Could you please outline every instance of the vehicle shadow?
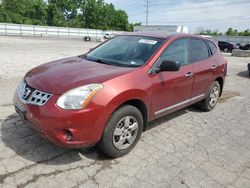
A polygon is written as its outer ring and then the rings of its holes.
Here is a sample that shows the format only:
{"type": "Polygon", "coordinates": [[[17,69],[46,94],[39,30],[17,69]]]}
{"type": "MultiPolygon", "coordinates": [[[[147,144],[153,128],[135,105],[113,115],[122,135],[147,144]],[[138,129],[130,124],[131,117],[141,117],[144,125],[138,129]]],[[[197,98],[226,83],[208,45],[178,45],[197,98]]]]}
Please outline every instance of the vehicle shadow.
{"type": "Polygon", "coordinates": [[[54,165],[63,165],[72,163],[78,161],[83,160],[81,159],[85,157],[93,161],[105,161],[110,159],[100,152],[94,147],[87,148],[81,149],[70,149],[59,147],[47,141],[41,136],[35,132],[21,119],[17,113],[14,113],[6,118],[1,124],[1,139],[5,146],[6,146],[15,152],[19,156],[27,160],[39,163],[54,165]]]}
{"type": "Polygon", "coordinates": [[[249,73],[248,71],[242,71],[238,73],[235,75],[245,78],[250,78],[249,73]]]}
{"type": "MultiPolygon", "coordinates": [[[[1,124],[1,138],[4,145],[14,151],[16,155],[20,156],[25,159],[36,163],[40,163],[52,165],[62,165],[69,164],[74,162],[81,161],[85,157],[89,159],[93,162],[100,162],[101,164],[105,164],[105,162],[109,162],[111,159],[99,151],[95,146],[93,147],[82,149],[70,149],[58,147],[51,143],[47,141],[41,136],[35,132],[21,119],[17,113],[14,113],[6,118],[1,124]]],[[[199,112],[201,111],[191,106],[182,110],[178,111],[166,116],[164,116],[149,123],[146,131],[147,131],[182,115],[190,111],[195,112],[199,112]]]]}
{"type": "Polygon", "coordinates": [[[196,107],[194,106],[196,105],[192,105],[192,106],[187,107],[183,109],[179,110],[168,115],[163,116],[152,121],[148,123],[146,131],[147,131],[158,126],[171,120],[176,118],[189,112],[203,112],[203,111],[196,107]]]}

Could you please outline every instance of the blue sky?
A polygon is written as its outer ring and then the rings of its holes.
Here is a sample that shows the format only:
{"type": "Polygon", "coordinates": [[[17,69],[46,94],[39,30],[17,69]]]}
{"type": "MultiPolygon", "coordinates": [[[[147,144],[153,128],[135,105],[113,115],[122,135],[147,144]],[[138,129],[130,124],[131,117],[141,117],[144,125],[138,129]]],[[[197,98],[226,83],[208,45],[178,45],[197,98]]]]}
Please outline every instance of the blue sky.
{"type": "MultiPolygon", "coordinates": [[[[195,32],[201,29],[210,29],[214,30],[217,29],[224,32],[226,30],[231,27],[241,30],[250,29],[250,0],[149,0],[149,25],[187,25],[191,32],[195,32]]],[[[126,11],[129,17],[129,21],[133,23],[140,22],[145,25],[146,15],[145,0],[104,0],[108,3],[113,3],[117,9],[121,9],[126,11]]]]}

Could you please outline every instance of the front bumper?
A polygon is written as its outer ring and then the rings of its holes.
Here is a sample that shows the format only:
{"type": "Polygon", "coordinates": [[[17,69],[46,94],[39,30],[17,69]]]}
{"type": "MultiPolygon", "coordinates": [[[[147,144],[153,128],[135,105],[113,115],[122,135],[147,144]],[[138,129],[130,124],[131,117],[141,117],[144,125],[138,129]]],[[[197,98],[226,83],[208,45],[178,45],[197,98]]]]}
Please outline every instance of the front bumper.
{"type": "Polygon", "coordinates": [[[13,100],[14,105],[16,110],[29,125],[37,132],[43,137],[57,145],[65,147],[75,148],[79,148],[95,144],[100,140],[103,131],[104,125],[108,117],[105,116],[104,112],[104,107],[100,106],[96,104],[91,104],[87,109],[79,110],[64,110],[60,108],[55,104],[59,96],[55,95],[51,97],[45,105],[41,106],[23,103],[19,98],[17,92],[15,92],[13,100]]]}

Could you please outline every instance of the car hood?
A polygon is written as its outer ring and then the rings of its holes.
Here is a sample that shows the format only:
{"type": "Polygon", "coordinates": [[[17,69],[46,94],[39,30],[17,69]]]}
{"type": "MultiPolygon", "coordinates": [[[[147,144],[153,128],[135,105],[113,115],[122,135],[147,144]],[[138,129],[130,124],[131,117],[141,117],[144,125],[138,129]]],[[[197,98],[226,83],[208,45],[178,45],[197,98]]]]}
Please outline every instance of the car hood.
{"type": "Polygon", "coordinates": [[[49,63],[38,66],[33,69],[26,74],[25,79],[28,85],[42,91],[54,94],[62,94],[67,91],[74,88],[93,83],[102,83],[108,80],[113,78],[127,73],[133,70],[134,68],[121,67],[102,64],[91,61],[85,60],[79,57],[73,57],[69,58],[55,61],[49,63]]]}

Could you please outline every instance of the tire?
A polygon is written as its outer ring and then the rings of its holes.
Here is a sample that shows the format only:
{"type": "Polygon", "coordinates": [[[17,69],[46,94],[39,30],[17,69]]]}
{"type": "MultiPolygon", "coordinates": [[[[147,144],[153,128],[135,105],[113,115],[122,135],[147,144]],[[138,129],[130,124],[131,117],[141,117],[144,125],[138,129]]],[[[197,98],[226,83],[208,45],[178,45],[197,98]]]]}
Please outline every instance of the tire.
{"type": "Polygon", "coordinates": [[[228,51],[229,53],[229,49],[228,48],[224,48],[224,50],[223,51],[227,53],[228,51]]]}
{"type": "Polygon", "coordinates": [[[199,106],[202,110],[206,111],[210,111],[214,109],[218,101],[220,94],[221,91],[221,87],[218,81],[215,81],[210,88],[209,92],[207,96],[204,100],[200,102],[199,106]]]}
{"type": "Polygon", "coordinates": [[[103,153],[112,158],[117,158],[123,156],[127,154],[132,150],[139,140],[141,136],[143,129],[143,118],[141,113],[136,107],[128,105],[124,106],[123,106],[114,112],[107,123],[100,141],[97,145],[98,147],[103,153]]]}
{"type": "Polygon", "coordinates": [[[250,77],[250,63],[248,63],[247,67],[248,69],[249,75],[250,77]]]}

